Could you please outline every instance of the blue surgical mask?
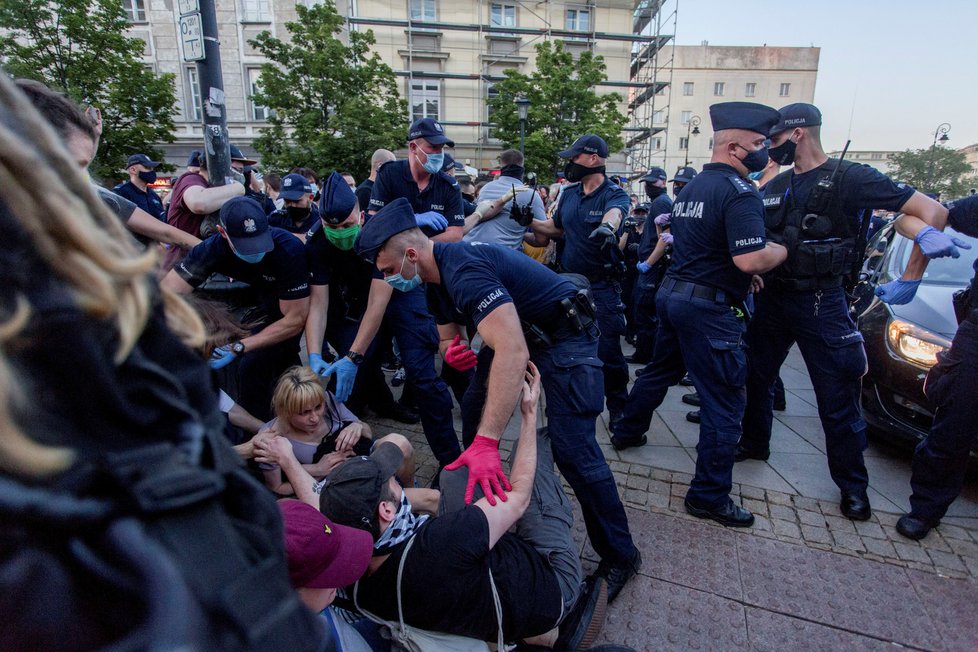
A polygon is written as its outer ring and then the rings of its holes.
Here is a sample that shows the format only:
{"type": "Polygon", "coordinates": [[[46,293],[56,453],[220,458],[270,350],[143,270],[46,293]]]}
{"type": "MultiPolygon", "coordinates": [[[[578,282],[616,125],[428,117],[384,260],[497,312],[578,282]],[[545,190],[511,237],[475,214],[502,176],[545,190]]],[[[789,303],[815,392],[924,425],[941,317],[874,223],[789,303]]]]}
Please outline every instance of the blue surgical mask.
{"type": "Polygon", "coordinates": [[[430,174],[434,175],[439,173],[444,165],[444,153],[434,153],[430,154],[426,153],[427,159],[421,166],[430,174]]]}
{"type": "Polygon", "coordinates": [[[409,279],[405,279],[402,275],[404,263],[406,260],[406,252],[403,258],[399,273],[385,278],[384,280],[394,289],[404,292],[408,292],[420,286],[422,282],[417,270],[417,266],[415,263],[415,276],[409,279]]]}
{"type": "Polygon", "coordinates": [[[264,257],[266,252],[259,252],[261,253],[247,255],[234,251],[235,255],[240,259],[245,262],[249,264],[256,264],[260,262],[264,257]]]}
{"type": "Polygon", "coordinates": [[[755,181],[759,180],[763,176],[764,172],[763,170],[755,172],[752,172],[748,174],[748,179],[755,181]]]}

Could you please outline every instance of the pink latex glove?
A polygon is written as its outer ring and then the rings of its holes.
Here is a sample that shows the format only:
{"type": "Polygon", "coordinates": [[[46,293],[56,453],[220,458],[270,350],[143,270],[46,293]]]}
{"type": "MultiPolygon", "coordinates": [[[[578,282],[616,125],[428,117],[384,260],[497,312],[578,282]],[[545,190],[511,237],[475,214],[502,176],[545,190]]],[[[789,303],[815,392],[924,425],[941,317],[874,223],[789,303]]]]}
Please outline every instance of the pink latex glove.
{"type": "Polygon", "coordinates": [[[660,234],[659,238],[668,245],[673,245],[673,234],[666,232],[660,234]]]}
{"type": "Polygon", "coordinates": [[[445,353],[444,358],[445,362],[455,369],[461,372],[469,371],[477,365],[477,356],[469,347],[467,343],[460,342],[460,335],[456,335],[452,342],[448,347],[445,353]]]}
{"type": "Polygon", "coordinates": [[[480,435],[476,435],[472,444],[462,453],[456,461],[446,466],[444,470],[451,471],[456,470],[464,466],[468,467],[468,479],[464,497],[465,504],[472,504],[475,484],[479,483],[486,498],[490,505],[496,505],[495,495],[505,502],[507,497],[504,491],[512,491],[512,486],[503,472],[498,449],[499,441],[480,435]]]}

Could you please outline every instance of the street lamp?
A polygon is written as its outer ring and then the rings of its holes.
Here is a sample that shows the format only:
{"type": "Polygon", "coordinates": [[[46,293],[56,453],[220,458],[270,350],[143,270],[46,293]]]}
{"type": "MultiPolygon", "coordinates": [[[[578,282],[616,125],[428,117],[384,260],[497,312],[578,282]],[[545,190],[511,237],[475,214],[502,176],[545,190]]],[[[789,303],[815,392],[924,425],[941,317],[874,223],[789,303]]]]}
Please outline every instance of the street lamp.
{"type": "Polygon", "coordinates": [[[690,139],[691,135],[699,135],[700,131],[697,126],[701,123],[701,119],[697,114],[690,117],[687,123],[687,131],[686,146],[685,150],[686,152],[684,166],[688,166],[690,162],[689,157],[689,153],[690,139]]]}
{"type": "Polygon", "coordinates": [[[928,175],[928,190],[933,191],[933,181],[936,163],[936,148],[938,142],[945,143],[950,140],[948,134],[951,128],[950,123],[942,123],[935,129],[931,152],[931,166],[928,175]]]}
{"type": "Polygon", "coordinates": [[[525,125],[527,120],[530,101],[526,96],[521,95],[516,97],[515,102],[517,107],[520,126],[520,152],[522,156],[524,154],[525,136],[525,125]]]}

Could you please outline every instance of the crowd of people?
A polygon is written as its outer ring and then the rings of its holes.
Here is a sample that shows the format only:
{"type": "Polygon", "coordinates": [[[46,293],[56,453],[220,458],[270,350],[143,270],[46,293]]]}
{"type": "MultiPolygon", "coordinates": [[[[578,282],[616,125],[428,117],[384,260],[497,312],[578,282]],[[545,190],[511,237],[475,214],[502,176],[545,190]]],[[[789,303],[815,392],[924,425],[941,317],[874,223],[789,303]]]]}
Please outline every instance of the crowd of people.
{"type": "MultiPolygon", "coordinates": [[[[822,113],[807,103],[774,108],[741,101],[711,106],[713,159],[700,170],[652,168],[637,178],[647,201],[627,191],[629,180],[607,175],[608,146],[600,136],[585,133],[559,155],[567,164],[551,185],[540,184],[516,149],[500,152],[498,173],[474,177],[446,151],[455,145],[437,120],[417,119],[406,132],[405,159],[383,149],[372,153],[369,177],[358,184],[350,173],[305,167],[265,174],[233,144],[229,183],[210,179],[207,156],[195,151],[164,201],[152,189],[160,162],[136,153],[125,162],[128,179],[109,191],[79,179],[99,146],[100,117],[37,83],[2,81],[5,124],[32,105],[34,131],[43,134],[33,159],[66,171],[65,201],[40,215],[28,193],[5,188],[2,215],[19,247],[5,246],[0,392],[13,397],[13,377],[31,376],[29,400],[3,408],[5,471],[39,481],[86,459],[122,465],[101,449],[94,424],[111,421],[112,450],[162,431],[194,468],[226,459],[222,447],[249,469],[255,485],[236,479],[238,490],[254,495],[254,523],[280,518],[289,580],[299,596],[287,614],[292,640],[334,641],[342,649],[486,649],[485,641],[527,649],[585,650],[596,642],[606,611],[643,566],[617,485],[597,439],[596,420],[607,409],[613,446],[619,450],[646,444],[653,412],[677,382],[694,385],[692,420],[700,424],[696,469],[684,501],[689,514],[728,526],[749,528],[755,517],[730,497],[734,463],[769,455],[773,412],[784,400],[777,373],[792,345],[797,344],[810,372],[825,436],[828,468],[840,491],[840,513],[856,521],[871,517],[858,392],[867,361],[846,294],[861,262],[873,209],[900,213],[896,228],[916,243],[905,274],[877,292],[883,302],[909,302],[930,258],[956,255],[968,244],[942,232],[947,223],[963,233],[978,232],[974,198],[942,204],[865,166],[827,158],[819,140],[822,113]],[[413,442],[397,433],[375,433],[363,419],[369,413],[405,423],[419,423],[438,467],[430,487],[417,486],[413,442]],[[574,492],[599,565],[586,577],[572,535],[576,525],[560,476],[574,492]],[[39,423],[75,420],[85,438],[46,436],[24,417],[47,409],[39,423]],[[50,344],[52,305],[89,324],[50,344]],[[248,284],[244,305],[213,302],[215,278],[248,284]],[[498,444],[517,410],[521,428],[506,472],[498,444]],[[65,361],[86,374],[77,390],[52,377],[65,361]],[[397,400],[391,387],[399,376],[405,384],[397,400]],[[628,364],[644,364],[633,383],[628,364]],[[53,289],[67,275],[67,292],[53,289]]],[[[964,469],[948,477],[940,471],[974,439],[960,407],[974,386],[972,350],[978,312],[966,304],[959,338],[935,370],[936,429],[915,457],[913,510],[898,529],[916,539],[937,525],[962,486],[964,469]]]]}

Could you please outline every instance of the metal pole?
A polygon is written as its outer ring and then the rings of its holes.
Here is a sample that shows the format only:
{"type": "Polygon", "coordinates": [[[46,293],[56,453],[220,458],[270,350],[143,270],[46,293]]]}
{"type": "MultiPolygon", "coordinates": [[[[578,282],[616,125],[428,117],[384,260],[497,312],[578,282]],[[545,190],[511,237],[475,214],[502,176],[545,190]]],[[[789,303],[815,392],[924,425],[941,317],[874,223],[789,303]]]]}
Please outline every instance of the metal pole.
{"type": "Polygon", "coordinates": [[[197,62],[197,68],[203,121],[204,145],[209,181],[211,185],[218,186],[233,182],[230,176],[231,164],[227,123],[226,101],[224,91],[215,0],[199,0],[199,7],[204,43],[205,58],[197,62]]]}
{"type": "Polygon", "coordinates": [[[935,129],[931,152],[931,165],[928,172],[927,191],[934,193],[933,182],[936,163],[936,150],[938,139],[945,143],[948,139],[947,133],[950,131],[951,127],[950,123],[942,123],[935,129]]]}
{"type": "Polygon", "coordinates": [[[524,149],[525,143],[524,134],[525,124],[525,120],[521,119],[520,122],[520,150],[521,156],[525,155],[524,149]]]}
{"type": "Polygon", "coordinates": [[[689,165],[689,150],[691,133],[692,123],[691,118],[687,123],[687,140],[685,150],[685,154],[684,167],[689,165]]]}

